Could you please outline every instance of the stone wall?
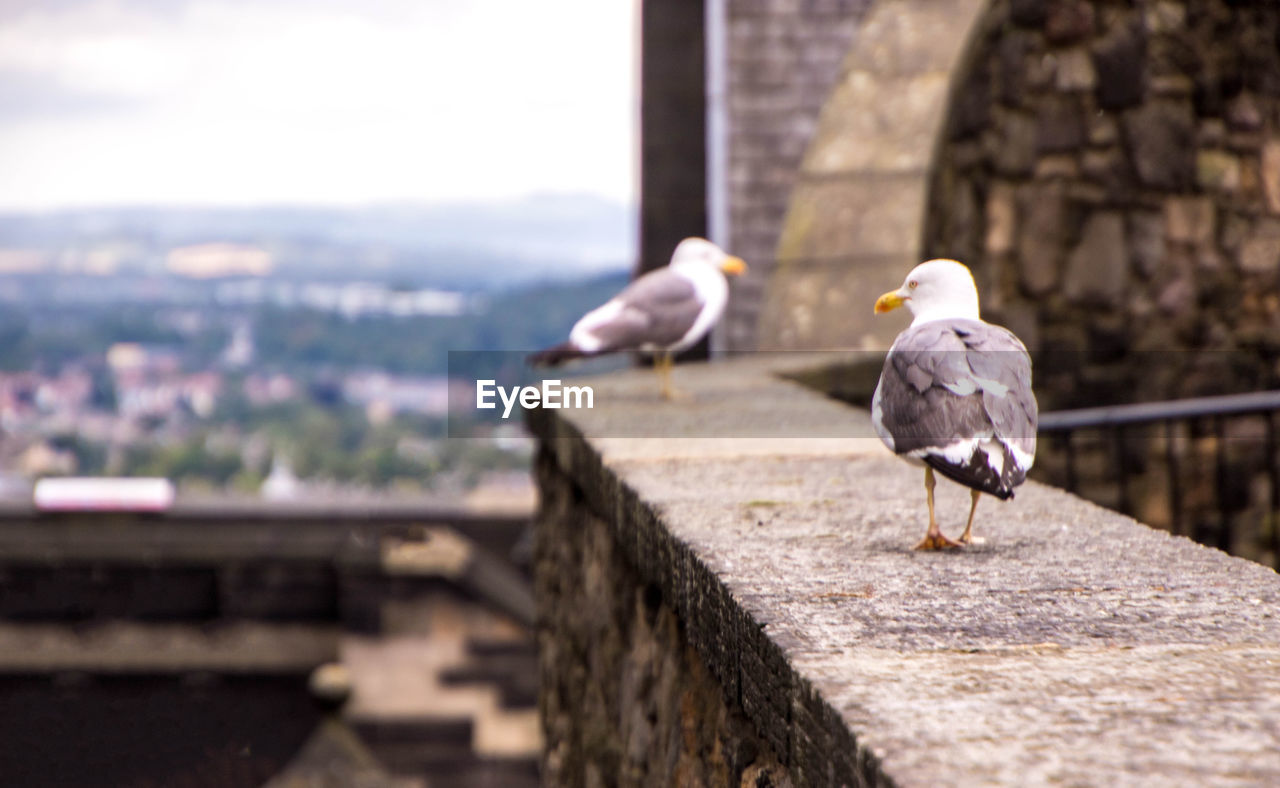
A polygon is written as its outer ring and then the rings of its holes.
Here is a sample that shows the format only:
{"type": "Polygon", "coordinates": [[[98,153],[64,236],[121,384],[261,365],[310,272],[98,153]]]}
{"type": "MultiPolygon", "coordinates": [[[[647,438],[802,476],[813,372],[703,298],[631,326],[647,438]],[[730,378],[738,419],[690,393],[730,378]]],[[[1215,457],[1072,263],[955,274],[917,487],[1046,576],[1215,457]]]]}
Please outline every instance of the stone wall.
{"type": "Polygon", "coordinates": [[[727,102],[727,150],[728,247],[751,264],[747,275],[734,283],[733,299],[720,329],[724,345],[728,350],[750,350],[756,346],[756,328],[765,287],[775,263],[775,253],[787,207],[804,152],[813,137],[819,113],[834,86],[857,23],[871,0],[723,0],[726,6],[727,102]]]}
{"type": "Polygon", "coordinates": [[[1280,278],[1280,9],[1271,4],[1244,4],[1215,0],[1168,0],[1128,4],[1074,0],[1044,3],[998,0],[992,3],[952,104],[925,225],[925,256],[955,256],[974,267],[984,298],[984,315],[1013,328],[1033,350],[1052,350],[1063,363],[1038,365],[1043,407],[1049,408],[1204,395],[1280,385],[1280,278]]]}
{"type": "MultiPolygon", "coordinates": [[[[1037,389],[1043,410],[1249,391],[1280,387],[1280,47],[1280,7],[1213,0],[1172,0],[1127,4],[1081,0],[1041,3],[998,0],[990,4],[968,62],[961,70],[931,188],[924,254],[968,261],[979,281],[985,318],[1011,327],[1036,354],[1037,389]]],[[[1148,522],[1181,530],[1259,561],[1274,562],[1264,428],[1239,421],[1220,438],[1208,423],[1180,429],[1172,447],[1164,430],[1129,430],[1121,450],[1101,439],[1083,443],[1079,490],[1092,499],[1124,507],[1148,522]],[[1114,482],[1119,450],[1136,477],[1124,492],[1114,482]],[[1177,518],[1169,494],[1171,452],[1179,455],[1177,518]]],[[[1066,481],[1057,442],[1046,442],[1038,474],[1059,485],[1066,481]]]]}
{"type": "MultiPolygon", "coordinates": [[[[597,392],[593,409],[529,411],[528,424],[540,442],[536,564],[547,785],[912,786],[1187,785],[1280,784],[1280,580],[1272,570],[1155,530],[1055,489],[1029,481],[1011,502],[982,501],[975,528],[985,541],[959,551],[924,553],[911,550],[926,526],[921,472],[888,453],[873,435],[869,414],[778,377],[813,378],[795,354],[755,355],[722,363],[681,365],[676,377],[687,398],[672,403],[658,399],[648,369],[582,379],[597,392]],[[629,438],[645,422],[669,437],[629,438]]],[[[935,493],[942,528],[957,534],[971,503],[964,487],[941,480],[935,493]]]]}
{"type": "Polygon", "coordinates": [[[766,743],[746,719],[737,703],[729,701],[697,652],[690,645],[672,604],[655,583],[643,581],[618,546],[610,527],[587,503],[580,486],[563,472],[549,452],[542,451],[535,465],[542,501],[537,524],[535,568],[538,603],[541,692],[540,710],[546,742],[543,764],[543,784],[582,786],[624,785],[787,786],[793,784],[766,743]]]}

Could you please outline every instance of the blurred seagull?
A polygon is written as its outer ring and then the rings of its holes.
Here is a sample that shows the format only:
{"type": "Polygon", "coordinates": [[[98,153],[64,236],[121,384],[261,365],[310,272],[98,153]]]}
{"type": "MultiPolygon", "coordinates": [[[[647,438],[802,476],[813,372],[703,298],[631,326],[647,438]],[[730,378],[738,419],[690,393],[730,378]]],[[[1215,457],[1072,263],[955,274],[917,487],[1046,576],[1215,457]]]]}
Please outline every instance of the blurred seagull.
{"type": "Polygon", "coordinates": [[[674,395],[670,379],[673,356],[700,341],[722,317],[728,298],[728,284],[724,274],[739,275],[746,271],[746,264],[739,258],[728,254],[710,241],[700,238],[686,238],[678,244],[668,266],[648,272],[635,280],[608,302],[584,315],[572,328],[568,341],[532,354],[527,359],[531,366],[555,366],[572,359],[625,351],[637,351],[654,354],[663,397],[669,399],[674,395]]]}
{"type": "Polygon", "coordinates": [[[915,317],[910,326],[898,335],[889,351],[872,402],[872,422],[879,436],[892,451],[916,465],[924,463],[929,519],[927,534],[915,549],[955,548],[973,542],[972,525],[979,496],[983,491],[1006,501],[1034,463],[1038,407],[1031,386],[1031,360],[1022,342],[1007,329],[980,320],[977,288],[969,269],[958,261],[937,259],[920,264],[909,273],[901,288],[881,295],[873,310],[879,315],[905,304],[915,317]],[[971,506],[966,527],[958,543],[941,534],[934,512],[934,471],[971,488],[971,506]]]}

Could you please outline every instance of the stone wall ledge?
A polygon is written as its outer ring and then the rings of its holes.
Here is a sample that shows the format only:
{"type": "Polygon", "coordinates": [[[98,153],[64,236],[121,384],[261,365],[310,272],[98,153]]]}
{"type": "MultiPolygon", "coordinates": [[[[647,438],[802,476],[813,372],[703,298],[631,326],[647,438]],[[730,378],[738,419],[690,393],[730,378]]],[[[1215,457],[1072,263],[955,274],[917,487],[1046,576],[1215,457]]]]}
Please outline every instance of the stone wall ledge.
{"type": "MultiPolygon", "coordinates": [[[[785,379],[816,359],[787,354],[679,367],[675,377],[688,400],[659,402],[651,372],[634,370],[593,378],[595,408],[589,411],[532,411],[527,418],[545,453],[578,487],[587,506],[610,527],[622,553],[676,610],[684,636],[720,684],[727,702],[740,707],[796,785],[1280,785],[1280,578],[1270,569],[1156,530],[1043,484],[1027,483],[1008,504],[984,498],[974,530],[987,541],[961,552],[919,553],[911,549],[926,525],[922,473],[890,455],[871,434],[868,415],[785,379]],[[638,425],[661,418],[664,434],[701,437],[639,438],[638,425]]],[[[947,532],[958,532],[967,511],[968,491],[942,479],[937,489],[939,518],[947,532]]]]}

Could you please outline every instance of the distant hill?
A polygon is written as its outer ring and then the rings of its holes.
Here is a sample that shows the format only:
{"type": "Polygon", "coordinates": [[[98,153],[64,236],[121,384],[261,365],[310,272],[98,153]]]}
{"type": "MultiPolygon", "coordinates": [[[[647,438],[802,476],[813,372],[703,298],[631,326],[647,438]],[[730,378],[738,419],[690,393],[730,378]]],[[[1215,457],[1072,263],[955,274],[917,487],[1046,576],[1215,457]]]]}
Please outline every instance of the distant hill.
{"type": "Polygon", "coordinates": [[[160,271],[171,249],[199,244],[230,243],[260,247],[272,255],[274,275],[295,278],[393,278],[414,284],[465,289],[504,288],[537,281],[570,279],[629,269],[635,254],[635,217],[630,206],[587,195],[542,195],[501,203],[422,205],[399,204],[351,208],[280,206],[253,208],[146,207],[65,210],[41,213],[0,213],[0,254],[35,254],[50,267],[103,271],[160,271]]]}

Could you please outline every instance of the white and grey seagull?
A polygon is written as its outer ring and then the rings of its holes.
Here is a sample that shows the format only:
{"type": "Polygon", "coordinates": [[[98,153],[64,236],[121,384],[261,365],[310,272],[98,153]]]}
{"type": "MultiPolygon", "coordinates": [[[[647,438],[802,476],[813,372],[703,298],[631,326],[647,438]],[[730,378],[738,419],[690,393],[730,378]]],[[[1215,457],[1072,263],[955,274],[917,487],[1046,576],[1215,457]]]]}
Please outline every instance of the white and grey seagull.
{"type": "Polygon", "coordinates": [[[872,402],[872,422],[879,436],[892,451],[911,462],[924,465],[929,517],[928,532],[916,549],[956,548],[975,541],[971,531],[979,495],[984,492],[1007,501],[1033,465],[1038,409],[1031,385],[1031,359],[1022,342],[1007,329],[980,320],[978,293],[970,270],[958,261],[937,259],[920,264],[911,271],[901,287],[879,297],[874,306],[878,315],[905,304],[915,317],[909,327],[898,335],[889,351],[872,402]],[[940,532],[934,509],[934,471],[971,488],[971,506],[966,527],[958,542],[940,532]]]}
{"type": "Polygon", "coordinates": [[[721,318],[727,304],[729,289],[725,274],[739,275],[747,269],[744,262],[703,238],[686,238],[678,244],[668,265],[642,275],[605,304],[589,312],[575,323],[567,341],[530,355],[527,361],[534,366],[555,366],[571,359],[628,351],[638,351],[655,355],[663,397],[670,399],[674,394],[670,380],[673,356],[700,341],[721,318]]]}

